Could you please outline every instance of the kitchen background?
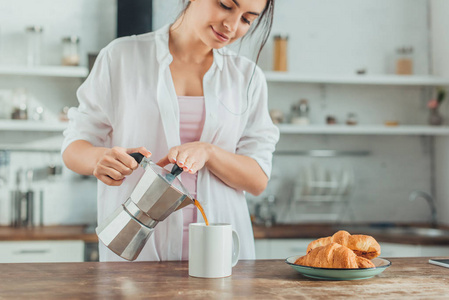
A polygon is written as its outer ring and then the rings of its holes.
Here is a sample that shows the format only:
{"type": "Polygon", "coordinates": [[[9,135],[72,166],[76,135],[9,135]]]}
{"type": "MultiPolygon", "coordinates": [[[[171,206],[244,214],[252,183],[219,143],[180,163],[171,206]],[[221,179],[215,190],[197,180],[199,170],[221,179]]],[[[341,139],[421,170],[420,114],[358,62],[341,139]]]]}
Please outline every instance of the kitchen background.
{"type": "MultiPolygon", "coordinates": [[[[447,121],[443,126],[428,126],[428,101],[436,95],[437,87],[447,88],[449,84],[449,36],[445,30],[448,26],[449,1],[441,0],[277,0],[272,34],[260,58],[259,64],[266,73],[269,93],[269,107],[273,113],[281,114],[281,138],[274,155],[272,178],[266,191],[259,197],[247,196],[254,221],[269,225],[273,223],[345,222],[358,223],[428,223],[431,219],[431,206],[420,198],[410,202],[409,195],[417,189],[433,195],[439,224],[449,225],[449,126],[449,106],[443,101],[440,111],[447,121]],[[288,35],[287,72],[273,73],[274,35],[288,35]],[[395,75],[397,61],[404,57],[413,61],[413,75],[395,75]],[[412,54],[398,54],[397,48],[413,48],[412,54]],[[304,98],[302,106],[297,103],[304,98]]],[[[50,225],[96,224],[96,178],[77,175],[63,166],[59,151],[63,128],[64,108],[77,105],[76,90],[88,73],[88,54],[96,53],[116,37],[117,3],[112,0],[80,0],[64,1],[0,0],[0,225],[9,225],[12,221],[11,199],[16,191],[32,191],[37,204],[42,198],[42,206],[37,205],[33,213],[35,222],[50,225]],[[26,26],[43,26],[41,67],[28,68],[26,26]],[[63,52],[62,37],[79,36],[79,67],[60,67],[63,52]],[[29,122],[10,120],[11,114],[26,102],[29,122]]],[[[153,30],[157,29],[175,18],[180,9],[179,0],[153,0],[153,30]]],[[[246,46],[233,48],[254,59],[254,55],[246,46]]]]}

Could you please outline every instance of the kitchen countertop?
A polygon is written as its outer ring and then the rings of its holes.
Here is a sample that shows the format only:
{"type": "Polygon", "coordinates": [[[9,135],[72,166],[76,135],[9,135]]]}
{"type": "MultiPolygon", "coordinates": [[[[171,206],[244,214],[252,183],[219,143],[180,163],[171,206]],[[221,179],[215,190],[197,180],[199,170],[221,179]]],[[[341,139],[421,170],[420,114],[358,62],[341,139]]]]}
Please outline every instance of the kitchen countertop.
{"type": "MultiPolygon", "coordinates": [[[[77,225],[72,226],[49,226],[29,228],[15,228],[7,226],[0,226],[0,241],[46,240],[82,240],[88,243],[95,243],[99,241],[93,226],[77,225]]],[[[271,227],[266,227],[261,225],[253,224],[253,230],[255,239],[314,239],[331,235],[346,225],[339,226],[330,224],[278,224],[271,227]]],[[[350,233],[362,233],[371,235],[376,238],[379,242],[387,242],[404,244],[427,245],[449,245],[449,237],[439,237],[431,236],[427,237],[411,236],[394,236],[377,233],[373,234],[366,232],[358,232],[350,231],[350,233]]],[[[421,224],[401,224],[410,226],[423,227],[421,224]]],[[[448,230],[447,226],[442,228],[448,230]]]]}
{"type": "Polygon", "coordinates": [[[449,299],[449,269],[429,264],[427,258],[419,258],[391,258],[392,265],[382,273],[370,279],[351,281],[323,281],[305,278],[281,260],[252,260],[240,261],[234,269],[231,277],[219,279],[203,279],[188,277],[188,262],[136,262],[132,263],[120,262],[54,263],[20,264],[0,264],[0,299],[24,299],[28,298],[53,299],[104,299],[119,298],[141,299],[156,298],[187,299],[191,298],[200,299],[311,299],[382,298],[394,299],[403,298],[449,299]]]}
{"type": "MultiPolygon", "coordinates": [[[[329,224],[279,224],[269,227],[261,225],[253,224],[253,230],[255,239],[313,239],[330,236],[339,230],[346,229],[352,234],[365,234],[373,236],[378,242],[393,243],[416,245],[441,245],[439,246],[449,245],[449,236],[421,236],[399,235],[394,235],[377,232],[364,231],[364,228],[369,227],[369,224],[350,225],[346,224],[339,225],[329,224]],[[356,231],[359,225],[360,230],[356,231]],[[349,225],[351,229],[347,229],[349,225]]],[[[419,224],[397,224],[397,226],[412,227],[425,228],[427,225],[419,224]]],[[[441,226],[440,229],[449,230],[447,226],[441,226]]]]}
{"type": "Polygon", "coordinates": [[[87,243],[95,243],[99,241],[95,232],[91,230],[87,230],[88,226],[78,225],[73,226],[49,226],[26,228],[17,228],[6,226],[0,226],[0,241],[14,241],[37,240],[82,240],[87,243]]]}

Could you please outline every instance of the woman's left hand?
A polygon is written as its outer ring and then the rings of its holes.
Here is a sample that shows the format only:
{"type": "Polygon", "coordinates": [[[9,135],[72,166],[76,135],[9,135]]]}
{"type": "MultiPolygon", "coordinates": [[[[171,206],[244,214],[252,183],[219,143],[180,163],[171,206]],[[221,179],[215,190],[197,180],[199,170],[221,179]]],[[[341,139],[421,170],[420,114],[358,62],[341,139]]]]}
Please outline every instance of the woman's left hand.
{"type": "Polygon", "coordinates": [[[168,155],[161,159],[156,165],[163,167],[171,163],[176,164],[183,169],[183,171],[193,174],[202,168],[206,164],[210,157],[210,152],[212,149],[212,145],[208,143],[200,142],[192,142],[177,146],[170,149],[168,155]]]}

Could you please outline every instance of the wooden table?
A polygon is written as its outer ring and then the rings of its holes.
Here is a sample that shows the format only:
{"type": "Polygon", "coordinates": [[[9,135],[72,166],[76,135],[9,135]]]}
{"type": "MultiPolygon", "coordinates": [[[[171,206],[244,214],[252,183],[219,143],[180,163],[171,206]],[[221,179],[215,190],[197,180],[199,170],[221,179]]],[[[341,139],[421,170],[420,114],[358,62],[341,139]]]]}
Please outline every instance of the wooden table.
{"type": "Polygon", "coordinates": [[[428,264],[428,258],[391,258],[392,266],[379,275],[370,279],[353,281],[322,281],[305,278],[281,260],[270,260],[240,261],[234,269],[231,277],[219,279],[203,279],[188,277],[188,262],[137,262],[133,263],[119,262],[100,263],[96,262],[84,263],[20,264],[0,264],[0,299],[147,299],[151,298],[158,299],[292,299],[342,299],[352,298],[407,299],[449,299],[449,269],[428,264]]]}

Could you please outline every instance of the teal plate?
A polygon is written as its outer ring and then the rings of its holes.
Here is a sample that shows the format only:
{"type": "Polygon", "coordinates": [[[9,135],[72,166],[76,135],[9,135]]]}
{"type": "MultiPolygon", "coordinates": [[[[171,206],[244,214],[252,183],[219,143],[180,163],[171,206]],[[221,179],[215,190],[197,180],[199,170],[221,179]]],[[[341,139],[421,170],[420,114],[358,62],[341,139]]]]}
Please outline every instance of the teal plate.
{"type": "Polygon", "coordinates": [[[307,277],[316,279],[327,280],[356,280],[367,279],[379,274],[383,272],[387,268],[391,265],[391,262],[385,259],[380,258],[376,258],[372,259],[372,261],[376,267],[375,268],[355,269],[345,269],[325,268],[321,268],[298,265],[293,263],[302,255],[298,255],[287,258],[285,262],[298,272],[307,277]]]}

